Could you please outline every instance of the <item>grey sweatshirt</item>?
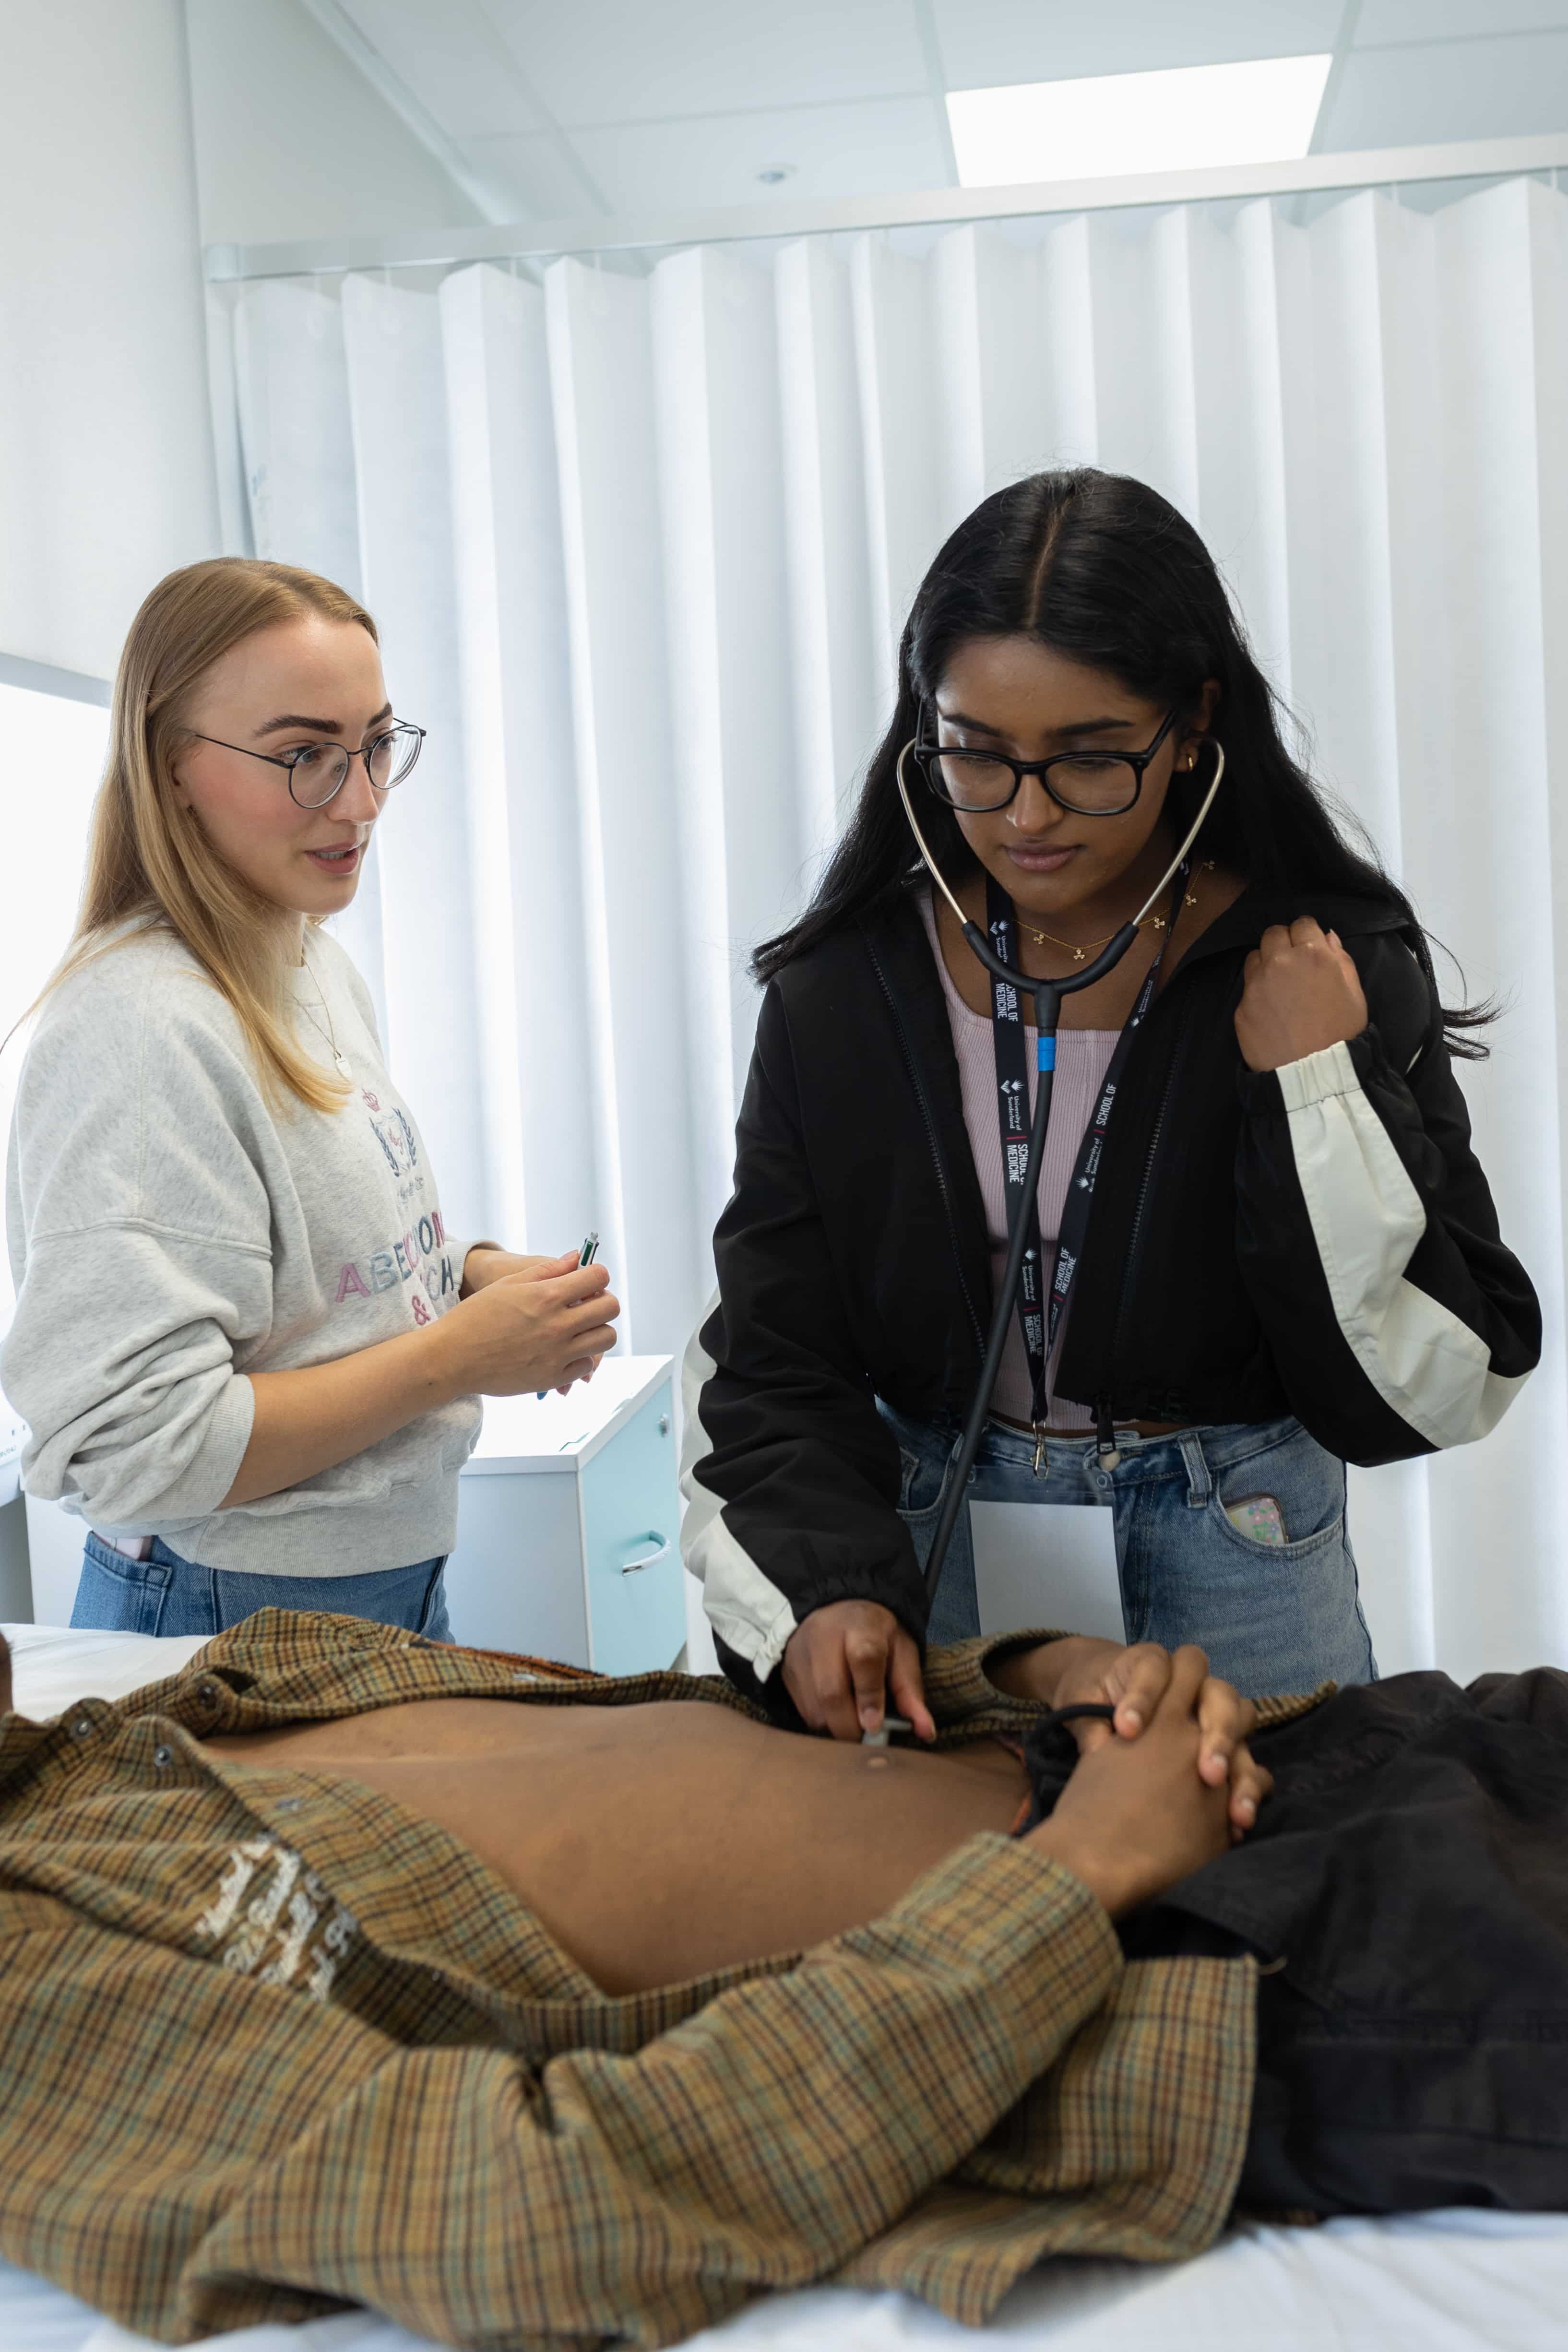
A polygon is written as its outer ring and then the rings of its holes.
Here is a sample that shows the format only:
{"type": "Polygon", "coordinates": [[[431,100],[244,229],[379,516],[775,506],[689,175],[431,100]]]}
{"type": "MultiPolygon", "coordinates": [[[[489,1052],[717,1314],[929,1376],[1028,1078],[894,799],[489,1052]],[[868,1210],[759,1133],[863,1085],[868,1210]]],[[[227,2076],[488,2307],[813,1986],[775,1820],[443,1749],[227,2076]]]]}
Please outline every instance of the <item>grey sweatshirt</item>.
{"type": "Polygon", "coordinates": [[[5,1215],[17,1307],[0,1358],[0,1384],[32,1432],[22,1463],[25,1486],[116,1536],[158,1535],[178,1555],[219,1570],[327,1578],[405,1566],[449,1550],[456,1534],[458,1474],[479,1435],[480,1404],[468,1397],[425,1415],[350,1459],[274,1496],[220,1511],[248,1444],[255,1396],[247,1373],[316,1365],[362,1349],[444,1314],[458,1297],[466,1244],[446,1233],[424,1141],[384,1066],[368,993],[343,950],[320,930],[309,933],[307,968],[293,974],[297,1034],[317,1061],[331,1068],[332,1034],[355,1089],[340,1112],[269,1107],[233,1013],[175,938],[162,930],[133,933],[57,991],[43,1009],[20,1076],[7,1166],[5,1215]]]}

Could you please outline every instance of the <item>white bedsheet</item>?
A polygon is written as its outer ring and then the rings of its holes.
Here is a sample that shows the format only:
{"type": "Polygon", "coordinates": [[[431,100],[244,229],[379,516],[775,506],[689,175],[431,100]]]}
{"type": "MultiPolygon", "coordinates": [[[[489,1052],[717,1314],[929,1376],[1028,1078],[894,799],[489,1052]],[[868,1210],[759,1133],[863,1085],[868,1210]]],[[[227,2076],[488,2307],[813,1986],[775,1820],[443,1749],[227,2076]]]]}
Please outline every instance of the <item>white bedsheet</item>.
{"type": "Polygon", "coordinates": [[[181,1669],[205,1643],[203,1636],[156,1639],[151,1636],[27,1624],[0,1625],[11,1649],[15,1703],[18,1712],[38,1721],[64,1712],[76,1699],[91,1696],[114,1700],[181,1669]]]}
{"type": "MultiPolygon", "coordinates": [[[[770,2297],[690,2342],[709,2352],[954,2352],[991,2341],[1036,2352],[1564,2352],[1568,2345],[1568,2217],[1458,2211],[1379,2221],[1342,2220],[1315,2230],[1246,2227],[1233,2231],[1203,2260],[1163,2270],[1108,2262],[1055,2263],[1032,2275],[1011,2294],[984,2338],[945,2321],[910,2297],[824,2288],[770,2297]]],[[[18,1709],[37,1718],[62,1712],[78,1696],[117,1697],[184,1664],[202,1645],[198,1639],[167,1640],[9,1625],[18,1709]]],[[[0,2261],[0,2352],[152,2352],[150,2339],[127,2334],[59,2290],[0,2261]]],[[[229,2352],[431,2352],[425,2340],[363,2313],[302,2326],[250,2328],[209,2340],[229,2352]]]]}

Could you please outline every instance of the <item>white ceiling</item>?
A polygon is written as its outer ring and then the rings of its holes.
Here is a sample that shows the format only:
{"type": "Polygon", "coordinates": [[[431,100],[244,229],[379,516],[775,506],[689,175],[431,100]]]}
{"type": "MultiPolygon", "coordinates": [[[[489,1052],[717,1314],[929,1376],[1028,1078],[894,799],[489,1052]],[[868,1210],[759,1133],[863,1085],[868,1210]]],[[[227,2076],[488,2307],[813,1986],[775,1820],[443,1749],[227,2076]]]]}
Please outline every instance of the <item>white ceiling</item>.
{"type": "Polygon", "coordinates": [[[948,89],[1317,51],[1336,53],[1314,146],[1329,151],[1568,130],[1568,0],[302,0],[317,20],[362,43],[359,64],[467,181],[493,218],[524,220],[870,194],[940,187],[955,180],[942,99],[948,89]]]}

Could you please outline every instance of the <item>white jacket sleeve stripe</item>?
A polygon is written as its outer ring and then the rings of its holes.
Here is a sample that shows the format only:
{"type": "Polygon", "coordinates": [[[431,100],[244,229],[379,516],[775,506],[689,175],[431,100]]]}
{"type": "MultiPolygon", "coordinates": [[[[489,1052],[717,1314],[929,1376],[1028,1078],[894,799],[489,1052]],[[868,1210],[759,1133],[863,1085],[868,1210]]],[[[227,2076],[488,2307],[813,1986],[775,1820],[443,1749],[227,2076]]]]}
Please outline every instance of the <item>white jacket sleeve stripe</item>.
{"type": "Polygon", "coordinates": [[[694,1472],[713,1448],[700,1419],[701,1391],[715,1370],[715,1361],[701,1346],[700,1333],[719,1302],[715,1292],[688,1345],[682,1366],[683,1434],[680,1486],[685,1506],[681,1538],[684,1564],[703,1585],[705,1612],[717,1637],[752,1667],[759,1680],[765,1680],[779,1662],[797,1622],[789,1602],[742,1547],[725,1522],[720,1498],[698,1482],[694,1472]]]}
{"type": "Polygon", "coordinates": [[[1425,1207],[1383,1123],[1363,1092],[1348,1048],[1341,1043],[1279,1070],[1295,1167],[1339,1328],[1370,1381],[1384,1401],[1434,1447],[1443,1448],[1480,1438],[1495,1425],[1523,1382],[1494,1373],[1488,1342],[1446,1306],[1405,1278],[1405,1269],[1427,1226],[1425,1207]]]}

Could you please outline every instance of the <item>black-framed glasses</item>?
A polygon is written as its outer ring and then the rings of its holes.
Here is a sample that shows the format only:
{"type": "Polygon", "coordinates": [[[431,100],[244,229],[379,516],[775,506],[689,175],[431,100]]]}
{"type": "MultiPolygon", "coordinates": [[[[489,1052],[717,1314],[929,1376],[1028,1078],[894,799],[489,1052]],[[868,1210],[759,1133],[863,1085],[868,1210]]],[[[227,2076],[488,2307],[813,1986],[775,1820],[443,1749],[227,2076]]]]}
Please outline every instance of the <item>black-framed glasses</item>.
{"type": "Polygon", "coordinates": [[[195,738],[285,769],[290,796],[302,808],[316,809],[328,803],[345,783],[353,758],[363,759],[371,785],[381,793],[391,790],[405,778],[418,759],[426,730],[411,723],[399,722],[354,751],[336,743],[322,742],[303,746],[283,755],[264,754],[190,730],[195,738]]]}
{"type": "Polygon", "coordinates": [[[1145,769],[1155,757],[1178,716],[1173,707],[1147,748],[1140,751],[1070,751],[1033,761],[1021,761],[1002,754],[914,740],[909,750],[929,788],[945,805],[963,813],[992,813],[1011,804],[1026,775],[1037,775],[1052,801],[1070,813],[1109,816],[1126,813],[1139,801],[1145,769]]]}

